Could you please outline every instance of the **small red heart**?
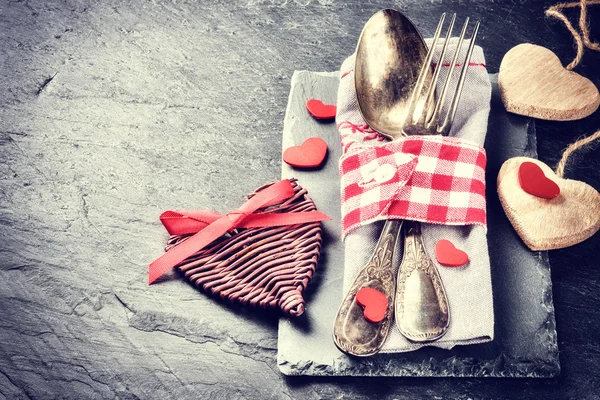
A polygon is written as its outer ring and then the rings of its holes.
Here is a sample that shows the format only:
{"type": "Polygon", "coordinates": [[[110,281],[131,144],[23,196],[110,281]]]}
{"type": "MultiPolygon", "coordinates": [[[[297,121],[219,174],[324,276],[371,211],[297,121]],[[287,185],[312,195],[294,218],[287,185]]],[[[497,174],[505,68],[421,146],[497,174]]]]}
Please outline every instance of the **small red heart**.
{"type": "Polygon", "coordinates": [[[330,119],[335,118],[336,114],[336,105],[326,105],[321,100],[313,99],[306,102],[306,107],[308,111],[314,118],[321,119],[330,119]]]}
{"type": "Polygon", "coordinates": [[[530,194],[541,198],[550,199],[556,198],[560,193],[560,187],[553,181],[546,177],[540,166],[532,162],[527,161],[520,164],[518,173],[519,183],[522,189],[526,192],[530,194]]]}
{"type": "Polygon", "coordinates": [[[294,146],[286,149],[283,154],[283,161],[292,166],[300,168],[311,168],[318,167],[323,161],[327,152],[327,145],[325,141],[320,138],[313,137],[304,141],[301,146],[294,146]]]}
{"type": "Polygon", "coordinates": [[[356,295],[356,300],[364,309],[364,316],[369,322],[376,323],[382,321],[385,316],[387,310],[388,302],[387,296],[375,289],[367,287],[364,287],[359,290],[356,295]]]}
{"type": "Polygon", "coordinates": [[[436,244],[435,249],[435,253],[438,263],[444,266],[453,267],[458,267],[463,265],[467,263],[469,259],[468,255],[463,251],[456,248],[453,243],[447,240],[439,240],[436,244]]]}

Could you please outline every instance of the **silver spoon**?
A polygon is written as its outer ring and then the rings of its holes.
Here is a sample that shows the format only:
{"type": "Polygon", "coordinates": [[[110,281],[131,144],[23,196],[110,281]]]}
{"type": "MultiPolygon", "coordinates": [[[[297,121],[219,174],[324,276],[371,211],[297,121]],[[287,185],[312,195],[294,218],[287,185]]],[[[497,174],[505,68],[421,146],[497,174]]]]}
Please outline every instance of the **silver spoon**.
{"type": "MultiPolygon", "coordinates": [[[[431,64],[431,59],[426,60],[428,53],[426,44],[413,24],[402,14],[395,10],[387,9],[378,12],[372,16],[366,24],[359,39],[356,52],[355,82],[359,107],[366,122],[375,130],[392,139],[398,139],[405,136],[403,129],[409,113],[409,104],[414,104],[422,110],[425,103],[425,94],[430,85],[433,73],[430,68],[417,94],[415,90],[422,66],[431,64]],[[412,103],[411,96],[414,92],[417,97],[412,103]]],[[[377,353],[383,345],[391,327],[396,289],[396,282],[392,265],[395,247],[403,221],[389,219],[385,224],[372,256],[365,267],[361,270],[343,301],[335,319],[333,336],[335,344],[343,351],[354,356],[368,356],[377,353]],[[356,294],[360,289],[366,287],[376,289],[387,297],[388,302],[384,318],[379,322],[368,322],[363,315],[364,309],[356,302],[356,294]]]]}

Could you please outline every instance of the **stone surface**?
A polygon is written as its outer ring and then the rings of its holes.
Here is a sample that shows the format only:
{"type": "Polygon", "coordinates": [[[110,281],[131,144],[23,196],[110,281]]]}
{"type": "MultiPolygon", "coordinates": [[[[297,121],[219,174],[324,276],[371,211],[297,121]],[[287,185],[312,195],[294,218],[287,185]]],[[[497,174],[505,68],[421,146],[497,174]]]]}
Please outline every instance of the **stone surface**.
{"type": "Polygon", "coordinates": [[[555,377],[560,371],[552,294],[552,285],[547,253],[531,252],[518,237],[503,212],[496,193],[497,166],[510,157],[521,155],[536,157],[536,135],[530,120],[506,112],[501,103],[497,86],[497,76],[492,76],[493,87],[492,102],[486,144],[489,169],[487,175],[488,235],[495,314],[495,340],[490,343],[456,347],[449,351],[431,348],[425,348],[408,353],[382,354],[364,358],[350,357],[339,351],[333,342],[332,331],[335,316],[342,299],[342,286],[344,251],[340,236],[340,202],[339,191],[331,192],[330,188],[339,188],[338,161],[340,151],[338,131],[335,124],[314,123],[304,109],[305,97],[327,98],[338,93],[335,89],[339,79],[337,73],[322,74],[300,71],[293,76],[283,135],[283,148],[303,141],[306,135],[322,137],[332,151],[329,160],[318,172],[296,170],[286,165],[282,166],[282,177],[295,177],[306,188],[320,210],[334,218],[323,225],[326,237],[319,266],[320,281],[309,289],[313,295],[308,302],[306,315],[299,321],[282,318],[279,329],[278,362],[281,371],[288,375],[383,376],[404,376],[555,377]]]}
{"type": "MultiPolygon", "coordinates": [[[[600,347],[594,335],[600,315],[598,252],[600,234],[575,247],[550,252],[561,366],[559,379],[535,380],[400,378],[361,379],[330,377],[283,377],[277,367],[277,317],[219,303],[203,295],[175,274],[150,288],[146,284],[146,265],[161,253],[167,236],[157,218],[164,209],[208,208],[224,213],[240,205],[246,193],[280,176],[283,121],[293,70],[334,71],[355,46],[363,24],[378,9],[394,6],[408,14],[425,36],[432,36],[441,11],[453,11],[483,20],[478,41],[485,48],[489,71],[496,72],[504,53],[521,42],[533,42],[550,48],[567,64],[574,55],[572,39],[560,23],[542,17],[551,0],[520,1],[456,0],[443,1],[277,0],[194,1],[187,0],[1,0],[0,9],[0,247],[0,399],[112,399],[254,399],[370,399],[595,398],[599,390],[600,347]]],[[[538,155],[549,165],[556,165],[563,149],[577,137],[597,130],[599,114],[573,123],[538,122],[538,155]]],[[[592,146],[574,155],[565,177],[583,180],[600,190],[600,161],[592,146]]],[[[599,55],[588,50],[576,71],[600,85],[599,55]]],[[[598,7],[590,7],[590,19],[598,21],[598,7]]],[[[577,10],[566,13],[576,22],[577,10]]]]}

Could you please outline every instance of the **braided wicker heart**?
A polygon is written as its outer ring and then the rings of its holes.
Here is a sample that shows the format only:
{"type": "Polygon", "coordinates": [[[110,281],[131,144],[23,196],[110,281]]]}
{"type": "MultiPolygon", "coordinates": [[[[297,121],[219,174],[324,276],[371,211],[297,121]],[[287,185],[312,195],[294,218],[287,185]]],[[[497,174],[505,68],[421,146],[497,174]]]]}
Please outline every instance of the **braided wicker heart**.
{"type": "MultiPolygon", "coordinates": [[[[199,251],[178,265],[177,269],[184,273],[185,277],[203,291],[235,303],[246,304],[266,309],[280,309],[285,315],[300,316],[304,311],[304,303],[303,293],[314,274],[320,253],[321,243],[321,226],[319,222],[263,228],[238,229],[214,242],[209,246],[199,251]]],[[[256,210],[263,213],[304,212],[317,210],[314,202],[307,196],[307,192],[295,180],[291,180],[295,193],[293,197],[280,204],[256,210]]],[[[185,240],[189,236],[173,235],[168,239],[166,251],[185,240]]],[[[260,187],[248,198],[271,184],[260,187]]]]}

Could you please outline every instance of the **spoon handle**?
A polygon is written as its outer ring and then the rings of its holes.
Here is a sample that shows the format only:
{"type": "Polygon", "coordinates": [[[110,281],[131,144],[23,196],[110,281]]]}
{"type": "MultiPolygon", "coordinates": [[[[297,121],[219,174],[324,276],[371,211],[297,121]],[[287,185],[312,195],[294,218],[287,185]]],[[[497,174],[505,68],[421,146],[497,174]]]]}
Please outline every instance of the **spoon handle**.
{"type": "Polygon", "coordinates": [[[403,259],[398,272],[395,301],[395,320],[400,332],[408,339],[415,342],[428,342],[440,338],[447,331],[449,324],[449,316],[447,296],[440,276],[435,265],[425,252],[421,235],[420,223],[412,221],[405,221],[404,238],[404,250],[403,259]]]}
{"type": "Polygon", "coordinates": [[[372,255],[368,262],[359,273],[342,303],[335,319],[333,337],[338,348],[346,353],[356,356],[369,356],[377,353],[383,345],[387,337],[391,324],[394,304],[395,284],[393,265],[394,250],[402,225],[402,220],[387,220],[384,226],[372,255]],[[372,288],[384,294],[387,298],[387,306],[385,314],[382,320],[376,323],[367,321],[364,316],[364,309],[356,302],[356,293],[363,288],[372,288]]]}

